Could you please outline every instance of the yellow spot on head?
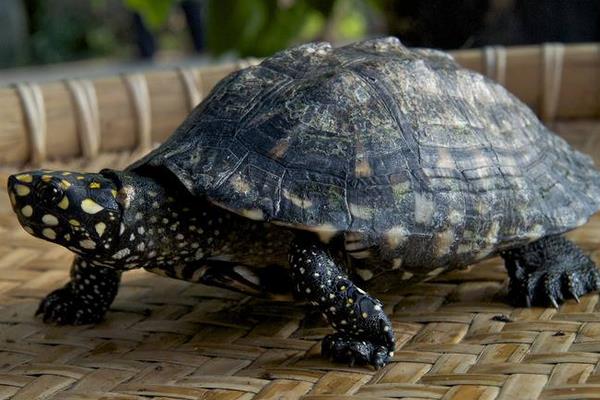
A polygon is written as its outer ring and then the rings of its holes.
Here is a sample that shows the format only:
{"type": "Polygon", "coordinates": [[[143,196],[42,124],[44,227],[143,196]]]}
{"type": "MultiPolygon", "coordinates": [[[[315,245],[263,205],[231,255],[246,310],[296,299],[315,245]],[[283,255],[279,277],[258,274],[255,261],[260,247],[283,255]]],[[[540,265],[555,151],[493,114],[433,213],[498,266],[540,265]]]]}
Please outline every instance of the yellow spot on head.
{"type": "Polygon", "coordinates": [[[99,212],[105,208],[101,206],[91,199],[87,198],[82,201],[81,206],[82,210],[87,213],[90,214],[95,214],[99,212]]]}
{"type": "Polygon", "coordinates": [[[42,232],[43,236],[44,236],[49,239],[53,240],[56,239],[56,232],[52,229],[48,228],[44,228],[42,232]]]}
{"type": "Polygon", "coordinates": [[[97,182],[92,182],[89,184],[89,188],[93,189],[97,189],[101,187],[101,184],[97,182]]]}
{"type": "Polygon", "coordinates": [[[32,181],[32,176],[29,174],[24,174],[16,176],[16,179],[22,182],[29,183],[33,182],[32,181]]]}
{"type": "Polygon", "coordinates": [[[47,182],[51,181],[53,177],[50,175],[43,175],[41,178],[41,179],[43,182],[47,182]]]}
{"type": "Polygon", "coordinates": [[[118,197],[117,196],[117,191],[113,189],[112,188],[111,192],[114,198],[118,197]]]}
{"type": "Polygon", "coordinates": [[[42,218],[42,222],[47,225],[51,226],[55,226],[59,224],[59,223],[58,219],[54,216],[50,214],[45,214],[42,218]]]}
{"type": "Polygon", "coordinates": [[[69,222],[72,226],[80,226],[80,222],[74,219],[70,219],[69,222]]]}
{"type": "Polygon", "coordinates": [[[71,183],[66,180],[62,179],[60,183],[61,188],[64,190],[68,189],[71,185],[71,183]]]}
{"type": "Polygon", "coordinates": [[[95,225],[95,229],[98,234],[99,238],[100,237],[104,234],[106,228],[106,224],[102,222],[100,222],[95,225]]]}
{"type": "Polygon", "coordinates": [[[15,190],[17,195],[20,196],[27,196],[30,192],[30,188],[26,186],[18,184],[17,183],[14,187],[15,190]]]}
{"type": "Polygon", "coordinates": [[[77,176],[76,179],[78,180],[82,180],[86,178],[83,176],[77,176]]]}
{"type": "Polygon", "coordinates": [[[67,197],[68,196],[64,196],[62,200],[58,203],[58,207],[64,210],[66,210],[67,209],[69,205],[69,201],[67,197]]]}
{"type": "Polygon", "coordinates": [[[28,206],[24,206],[21,210],[21,214],[26,217],[31,217],[33,212],[33,210],[31,206],[27,205],[28,206]]]}
{"type": "Polygon", "coordinates": [[[63,172],[62,175],[65,176],[71,175],[71,173],[69,172],[63,172]]]}

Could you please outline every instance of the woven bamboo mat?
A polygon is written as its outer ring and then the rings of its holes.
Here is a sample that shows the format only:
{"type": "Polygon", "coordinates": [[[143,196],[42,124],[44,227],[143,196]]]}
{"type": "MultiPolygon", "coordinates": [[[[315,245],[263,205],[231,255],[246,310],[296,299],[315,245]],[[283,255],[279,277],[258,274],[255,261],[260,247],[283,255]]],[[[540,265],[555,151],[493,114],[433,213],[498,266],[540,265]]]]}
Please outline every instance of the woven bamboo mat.
{"type": "MultiPolygon", "coordinates": [[[[262,301],[219,289],[163,278],[140,270],[125,273],[121,290],[105,321],[95,326],[59,327],[46,325],[32,316],[41,297],[66,282],[71,256],[61,248],[30,237],[17,224],[4,191],[0,189],[0,399],[149,399],[342,399],[398,398],[415,399],[565,399],[600,398],[600,315],[597,294],[584,296],[579,303],[568,301],[557,310],[540,308],[522,309],[509,307],[505,302],[506,273],[499,260],[494,259],[403,292],[380,295],[392,317],[399,345],[392,363],[378,371],[365,368],[350,368],[321,359],[319,339],[331,331],[315,312],[306,314],[303,305],[262,301]]],[[[600,262],[600,217],[596,217],[584,227],[570,235],[600,262]]],[[[104,165],[126,165],[128,157],[102,155],[93,164],[68,166],[68,168],[95,170],[104,165]]],[[[10,170],[0,171],[2,186],[10,170]]]]}

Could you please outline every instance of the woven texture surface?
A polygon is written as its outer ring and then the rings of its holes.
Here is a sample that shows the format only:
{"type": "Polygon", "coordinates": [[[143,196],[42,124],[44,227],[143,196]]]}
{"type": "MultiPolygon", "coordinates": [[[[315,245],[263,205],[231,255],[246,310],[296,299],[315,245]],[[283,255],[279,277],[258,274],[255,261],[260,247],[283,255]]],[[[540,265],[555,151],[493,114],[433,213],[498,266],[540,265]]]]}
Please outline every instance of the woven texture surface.
{"type": "MultiPolygon", "coordinates": [[[[505,297],[507,275],[500,260],[493,259],[402,292],[379,295],[391,315],[399,347],[391,364],[378,371],[330,363],[319,356],[321,338],[331,331],[316,312],[307,312],[301,304],[266,302],[223,290],[161,277],[142,271],[126,272],[119,294],[104,322],[95,326],[63,327],[45,325],[33,315],[41,298],[67,281],[71,255],[62,248],[31,237],[18,226],[2,186],[0,193],[0,399],[97,399],[278,399],[282,398],[329,399],[405,398],[410,399],[563,399],[600,398],[600,315],[597,294],[587,295],[578,303],[570,299],[557,310],[540,308],[523,309],[507,306],[505,297]]],[[[600,217],[595,217],[584,227],[569,235],[599,262],[600,217]]],[[[92,165],[53,165],[47,167],[94,170],[106,165],[125,165],[130,157],[102,155],[92,165]]],[[[0,181],[3,187],[10,170],[0,170],[0,181]]]]}

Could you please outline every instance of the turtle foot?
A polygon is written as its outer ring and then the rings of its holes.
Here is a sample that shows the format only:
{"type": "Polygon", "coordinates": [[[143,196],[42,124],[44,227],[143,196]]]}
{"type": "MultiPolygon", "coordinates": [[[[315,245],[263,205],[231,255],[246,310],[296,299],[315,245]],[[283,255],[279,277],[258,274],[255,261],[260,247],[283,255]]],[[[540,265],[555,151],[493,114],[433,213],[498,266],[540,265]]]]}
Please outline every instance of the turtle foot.
{"type": "Polygon", "coordinates": [[[580,249],[563,237],[557,236],[541,239],[524,247],[506,252],[502,255],[505,260],[510,277],[509,295],[512,302],[517,306],[530,306],[535,305],[556,307],[566,299],[573,298],[579,301],[579,296],[600,289],[600,273],[591,259],[583,253],[580,249]]]}
{"type": "Polygon", "coordinates": [[[101,308],[85,299],[78,298],[74,296],[69,285],[50,293],[46,298],[42,300],[35,315],[42,315],[44,323],[52,323],[60,325],[79,325],[97,323],[103,319],[106,309],[101,308]]]}
{"type": "Polygon", "coordinates": [[[333,361],[347,363],[351,366],[358,365],[371,365],[378,369],[388,364],[393,356],[393,352],[388,350],[385,346],[375,344],[369,341],[357,339],[341,333],[336,333],[325,337],[322,343],[322,355],[333,360],[333,361]]]}

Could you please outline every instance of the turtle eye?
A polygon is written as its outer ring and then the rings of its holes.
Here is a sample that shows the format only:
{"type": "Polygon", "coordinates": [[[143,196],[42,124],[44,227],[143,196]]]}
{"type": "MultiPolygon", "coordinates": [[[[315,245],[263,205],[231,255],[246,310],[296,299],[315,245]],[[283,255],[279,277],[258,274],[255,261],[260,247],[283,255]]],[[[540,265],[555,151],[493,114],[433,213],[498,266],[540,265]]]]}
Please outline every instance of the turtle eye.
{"type": "Polygon", "coordinates": [[[45,185],[38,189],[39,197],[43,202],[47,204],[54,205],[60,202],[63,198],[64,194],[62,189],[54,185],[45,185]]]}

